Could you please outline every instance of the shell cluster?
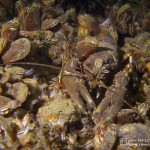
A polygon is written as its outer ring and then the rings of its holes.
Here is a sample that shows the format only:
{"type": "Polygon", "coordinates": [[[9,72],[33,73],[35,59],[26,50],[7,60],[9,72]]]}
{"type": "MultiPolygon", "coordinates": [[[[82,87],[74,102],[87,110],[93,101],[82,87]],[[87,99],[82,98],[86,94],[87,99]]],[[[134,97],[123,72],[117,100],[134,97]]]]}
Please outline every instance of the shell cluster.
{"type": "Polygon", "coordinates": [[[150,3],[148,0],[129,0],[125,1],[115,0],[40,0],[0,0],[0,104],[0,150],[10,149],[19,150],[27,149],[35,150],[39,149],[64,150],[113,150],[148,149],[150,146],[150,9],[149,11],[150,3]],[[141,139],[139,142],[135,139],[141,139]]]}

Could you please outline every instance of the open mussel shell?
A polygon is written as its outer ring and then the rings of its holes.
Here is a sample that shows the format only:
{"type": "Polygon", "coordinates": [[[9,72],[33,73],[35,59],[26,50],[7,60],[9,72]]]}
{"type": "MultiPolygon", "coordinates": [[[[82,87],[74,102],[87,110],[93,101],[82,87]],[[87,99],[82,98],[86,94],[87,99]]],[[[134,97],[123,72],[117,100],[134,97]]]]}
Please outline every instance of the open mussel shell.
{"type": "Polygon", "coordinates": [[[25,38],[21,38],[11,43],[11,45],[9,49],[2,57],[3,63],[8,64],[6,63],[14,62],[20,60],[24,58],[29,54],[31,46],[31,44],[29,40],[25,38]]]}
{"type": "Polygon", "coordinates": [[[98,40],[96,38],[92,37],[86,37],[86,38],[82,40],[79,42],[78,43],[76,47],[77,57],[79,60],[84,60],[91,54],[95,52],[98,46],[98,40]]]}

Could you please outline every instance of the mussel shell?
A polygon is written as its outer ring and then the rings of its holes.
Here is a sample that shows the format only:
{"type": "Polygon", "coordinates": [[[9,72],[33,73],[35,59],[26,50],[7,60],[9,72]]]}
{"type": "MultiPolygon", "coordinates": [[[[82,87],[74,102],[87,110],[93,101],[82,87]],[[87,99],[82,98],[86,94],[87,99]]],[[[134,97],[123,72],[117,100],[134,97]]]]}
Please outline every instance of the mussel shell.
{"type": "Polygon", "coordinates": [[[0,95],[0,111],[1,109],[1,108],[5,107],[8,103],[12,101],[13,100],[4,96],[0,95]]]}
{"type": "Polygon", "coordinates": [[[31,46],[31,44],[29,40],[25,38],[21,38],[17,40],[13,42],[12,42],[11,46],[7,52],[2,56],[2,59],[5,64],[12,62],[14,62],[20,60],[24,58],[29,54],[31,46]]]}
{"type": "Polygon", "coordinates": [[[14,19],[4,24],[3,24],[1,32],[1,38],[2,38],[8,41],[12,41],[17,37],[19,30],[19,22],[17,18],[14,18],[14,19]]]}
{"type": "Polygon", "coordinates": [[[25,83],[19,82],[12,84],[12,87],[9,88],[8,93],[14,97],[18,102],[23,103],[27,98],[28,94],[29,90],[28,92],[28,87],[25,83]]]}
{"type": "Polygon", "coordinates": [[[87,28],[87,29],[89,32],[91,36],[96,35],[98,32],[98,23],[94,17],[88,14],[80,14],[77,19],[78,19],[78,23],[80,27],[82,27],[87,28]]]}
{"type": "Polygon", "coordinates": [[[78,32],[78,40],[84,39],[85,37],[90,36],[90,34],[88,28],[80,26],[79,25],[78,32]]]}
{"type": "Polygon", "coordinates": [[[18,20],[19,19],[15,18],[14,19],[10,21],[5,23],[6,24],[3,24],[1,32],[0,45],[0,53],[6,48],[9,42],[15,40],[18,35],[20,25],[18,20]]]}
{"type": "Polygon", "coordinates": [[[93,30],[92,26],[93,28],[96,24],[96,21],[94,17],[88,14],[82,14],[80,15],[79,15],[77,19],[78,19],[78,22],[80,26],[87,27],[90,31],[93,30]]]}
{"type": "Polygon", "coordinates": [[[47,19],[49,19],[56,18],[62,14],[64,14],[64,10],[60,7],[49,7],[47,8],[43,8],[42,11],[42,20],[47,19]]]}
{"type": "Polygon", "coordinates": [[[42,4],[46,7],[49,8],[47,7],[52,7],[55,3],[56,0],[42,0],[42,4]]]}
{"type": "Polygon", "coordinates": [[[47,19],[42,22],[42,27],[41,27],[43,30],[47,30],[55,27],[59,25],[59,21],[56,19],[47,19]]]}
{"type": "Polygon", "coordinates": [[[35,4],[27,10],[27,14],[28,15],[24,14],[24,20],[22,24],[23,24],[23,30],[31,31],[38,30],[41,28],[41,10],[40,5],[36,4],[35,4]]]}
{"type": "Polygon", "coordinates": [[[96,38],[92,37],[86,37],[86,38],[79,42],[76,47],[77,58],[80,60],[84,60],[90,55],[95,52],[98,46],[98,40],[96,38]]]}

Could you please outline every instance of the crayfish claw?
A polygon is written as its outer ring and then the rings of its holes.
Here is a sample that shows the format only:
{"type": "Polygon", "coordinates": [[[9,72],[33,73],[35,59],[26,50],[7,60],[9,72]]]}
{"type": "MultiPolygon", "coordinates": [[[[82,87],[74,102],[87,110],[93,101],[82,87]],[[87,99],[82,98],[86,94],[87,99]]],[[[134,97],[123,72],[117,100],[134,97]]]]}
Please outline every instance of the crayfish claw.
{"type": "Polygon", "coordinates": [[[78,85],[79,91],[82,96],[87,103],[90,108],[95,109],[96,107],[95,103],[94,102],[87,89],[84,85],[78,85]]]}
{"type": "Polygon", "coordinates": [[[76,107],[79,111],[80,112],[84,114],[87,114],[86,108],[85,108],[84,104],[81,99],[78,92],[77,91],[75,92],[76,91],[72,92],[69,93],[72,100],[73,101],[74,101],[76,107]]]}

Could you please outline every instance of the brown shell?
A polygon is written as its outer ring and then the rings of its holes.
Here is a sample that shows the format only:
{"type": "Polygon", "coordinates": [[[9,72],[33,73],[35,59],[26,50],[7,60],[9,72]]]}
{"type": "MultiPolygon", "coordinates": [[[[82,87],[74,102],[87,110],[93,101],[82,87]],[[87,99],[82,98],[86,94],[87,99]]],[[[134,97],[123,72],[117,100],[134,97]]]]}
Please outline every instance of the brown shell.
{"type": "Polygon", "coordinates": [[[27,85],[21,82],[17,82],[17,83],[12,84],[12,87],[10,87],[8,93],[13,96],[16,100],[17,101],[21,103],[22,103],[27,99],[28,93],[28,89],[27,85]]]}
{"type": "Polygon", "coordinates": [[[85,38],[86,37],[90,36],[90,34],[88,28],[80,26],[79,26],[78,30],[78,34],[77,37],[78,35],[78,40],[81,40],[85,38]]]}
{"type": "Polygon", "coordinates": [[[38,83],[37,79],[26,78],[22,80],[24,81],[23,82],[27,84],[29,88],[33,91],[38,89],[38,83]]]}
{"type": "Polygon", "coordinates": [[[93,27],[93,26],[96,22],[95,18],[88,14],[80,14],[77,19],[78,19],[78,22],[80,26],[88,27],[91,31],[92,30],[91,27],[93,27]]]}
{"type": "Polygon", "coordinates": [[[25,69],[21,67],[15,66],[6,66],[5,69],[6,73],[9,74],[10,78],[9,76],[10,80],[21,80],[23,76],[25,73],[25,69]]]}
{"type": "Polygon", "coordinates": [[[11,108],[11,106],[14,102],[15,101],[11,99],[4,96],[0,95],[0,115],[5,115],[9,113],[11,109],[10,106],[11,108]]]}
{"type": "Polygon", "coordinates": [[[1,74],[0,83],[4,84],[8,81],[10,77],[10,73],[8,72],[4,72],[1,74]]]}
{"type": "Polygon", "coordinates": [[[11,41],[15,40],[18,34],[20,25],[19,24],[18,19],[16,18],[12,20],[4,24],[3,24],[1,32],[0,45],[0,53],[5,49],[9,41],[11,41]]]}
{"type": "Polygon", "coordinates": [[[0,109],[4,107],[9,103],[12,101],[13,101],[13,100],[4,96],[0,95],[0,109]]]}
{"type": "Polygon", "coordinates": [[[3,24],[1,32],[1,38],[5,39],[9,41],[13,41],[17,36],[19,31],[19,22],[17,18],[16,18],[12,20],[4,24],[3,24]]]}
{"type": "Polygon", "coordinates": [[[39,4],[34,4],[34,5],[26,10],[27,12],[28,13],[24,13],[22,25],[23,30],[31,31],[38,30],[40,29],[41,25],[41,9],[39,4]]]}
{"type": "Polygon", "coordinates": [[[14,62],[20,60],[24,58],[29,54],[31,46],[31,44],[29,40],[25,38],[21,38],[17,40],[13,42],[12,42],[11,46],[7,52],[2,56],[2,59],[5,64],[12,62],[14,62]]]}
{"type": "Polygon", "coordinates": [[[60,22],[56,19],[47,19],[42,22],[42,27],[40,27],[44,30],[52,29],[53,28],[57,26],[57,24],[58,26],[60,22]]]}
{"type": "Polygon", "coordinates": [[[29,40],[34,40],[34,39],[42,41],[49,41],[50,43],[52,36],[53,38],[53,32],[49,31],[42,31],[44,30],[40,31],[26,31],[22,30],[18,33],[23,37],[25,37],[31,39],[29,40]]]}
{"type": "Polygon", "coordinates": [[[98,40],[96,38],[92,37],[86,37],[86,38],[79,42],[76,47],[77,57],[79,60],[85,60],[85,58],[86,58],[90,55],[95,52],[98,46],[98,40]]]}
{"type": "Polygon", "coordinates": [[[92,34],[97,34],[98,30],[98,23],[94,17],[88,14],[80,14],[77,19],[78,19],[78,23],[80,27],[81,26],[87,28],[91,35],[92,34]]]}
{"type": "Polygon", "coordinates": [[[55,3],[56,0],[42,0],[42,4],[46,6],[44,7],[52,7],[55,3]]]}

